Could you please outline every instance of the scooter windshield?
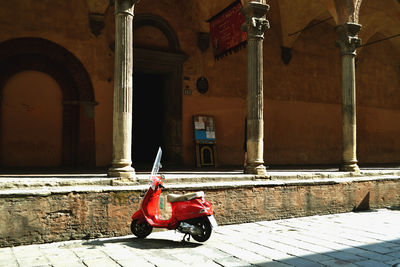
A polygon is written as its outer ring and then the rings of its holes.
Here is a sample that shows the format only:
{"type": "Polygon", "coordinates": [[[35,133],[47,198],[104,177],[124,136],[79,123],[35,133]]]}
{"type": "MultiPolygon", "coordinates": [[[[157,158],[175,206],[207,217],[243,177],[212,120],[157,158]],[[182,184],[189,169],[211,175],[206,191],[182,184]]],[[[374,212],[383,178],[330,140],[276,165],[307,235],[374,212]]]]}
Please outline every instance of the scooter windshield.
{"type": "Polygon", "coordinates": [[[155,183],[157,180],[156,176],[157,176],[159,170],[162,166],[161,165],[161,161],[162,151],[160,146],[159,148],[153,165],[152,170],[150,177],[151,184],[153,191],[155,188],[155,183]]]}

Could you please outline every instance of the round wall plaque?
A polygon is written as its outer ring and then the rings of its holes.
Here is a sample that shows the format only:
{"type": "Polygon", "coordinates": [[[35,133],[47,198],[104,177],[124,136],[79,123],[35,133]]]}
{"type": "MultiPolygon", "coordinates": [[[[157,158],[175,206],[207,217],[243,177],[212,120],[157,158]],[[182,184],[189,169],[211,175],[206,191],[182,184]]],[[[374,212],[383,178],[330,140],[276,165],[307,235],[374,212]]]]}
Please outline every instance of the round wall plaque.
{"type": "Polygon", "coordinates": [[[196,84],[198,92],[202,93],[200,94],[205,94],[208,90],[209,86],[208,81],[205,77],[200,77],[199,79],[198,77],[196,84]]]}

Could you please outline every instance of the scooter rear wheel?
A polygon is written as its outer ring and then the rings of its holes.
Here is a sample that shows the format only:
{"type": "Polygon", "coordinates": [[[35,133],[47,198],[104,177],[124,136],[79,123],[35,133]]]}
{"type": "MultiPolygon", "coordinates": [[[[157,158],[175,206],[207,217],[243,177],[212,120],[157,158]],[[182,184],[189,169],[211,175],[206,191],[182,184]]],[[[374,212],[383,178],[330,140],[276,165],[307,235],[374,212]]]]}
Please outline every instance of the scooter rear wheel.
{"type": "Polygon", "coordinates": [[[144,238],[148,236],[152,231],[153,227],[150,225],[145,221],[139,224],[137,220],[133,220],[131,223],[131,231],[136,237],[140,238],[144,238]]]}
{"type": "Polygon", "coordinates": [[[204,242],[209,239],[211,235],[212,229],[211,225],[207,217],[203,217],[198,219],[197,219],[195,223],[193,224],[197,227],[201,228],[202,230],[202,234],[200,235],[192,235],[193,239],[194,239],[199,242],[204,242]]]}

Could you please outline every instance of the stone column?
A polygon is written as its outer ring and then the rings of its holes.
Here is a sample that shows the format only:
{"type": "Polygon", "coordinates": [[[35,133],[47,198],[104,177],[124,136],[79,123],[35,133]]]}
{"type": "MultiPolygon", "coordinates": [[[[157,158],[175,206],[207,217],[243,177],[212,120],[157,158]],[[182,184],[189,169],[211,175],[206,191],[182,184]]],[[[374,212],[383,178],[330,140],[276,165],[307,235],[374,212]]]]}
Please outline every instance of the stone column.
{"type": "Polygon", "coordinates": [[[251,1],[243,5],[242,12],[245,17],[245,22],[242,26],[242,30],[247,32],[247,49],[248,53],[247,80],[247,160],[245,169],[245,173],[264,175],[266,174],[266,169],[264,165],[263,150],[264,127],[263,114],[263,46],[264,32],[269,27],[269,23],[265,16],[269,9],[269,5],[259,2],[251,1]]]}
{"type": "Polygon", "coordinates": [[[108,175],[112,177],[129,178],[133,178],[135,174],[134,170],[131,166],[132,120],[132,87],[133,81],[132,77],[133,71],[133,10],[134,5],[132,0],[115,0],[115,56],[114,79],[113,133],[113,155],[112,166],[109,170],[108,175]]]}
{"type": "Polygon", "coordinates": [[[344,171],[359,172],[359,168],[357,164],[356,145],[356,95],[355,72],[355,64],[356,48],[360,47],[361,41],[357,36],[357,35],[361,28],[360,24],[347,22],[345,24],[337,26],[336,30],[339,36],[337,44],[340,47],[342,63],[342,162],[340,170],[344,171]]]}

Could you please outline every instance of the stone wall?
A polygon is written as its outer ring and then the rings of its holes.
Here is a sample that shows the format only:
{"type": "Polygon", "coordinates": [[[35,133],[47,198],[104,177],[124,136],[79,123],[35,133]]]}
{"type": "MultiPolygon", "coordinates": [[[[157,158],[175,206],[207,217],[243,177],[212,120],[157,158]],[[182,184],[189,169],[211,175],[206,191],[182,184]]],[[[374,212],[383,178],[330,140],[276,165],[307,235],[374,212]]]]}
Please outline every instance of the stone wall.
{"type": "MultiPolygon", "coordinates": [[[[125,235],[130,234],[129,224],[131,215],[139,208],[141,196],[145,191],[144,187],[117,187],[89,188],[71,192],[66,189],[50,191],[37,190],[2,192],[0,199],[0,247],[36,243],[41,243],[65,240],[125,235]]],[[[302,181],[254,181],[226,184],[200,184],[188,186],[168,186],[169,190],[163,193],[180,193],[201,190],[206,191],[206,199],[212,203],[217,221],[221,224],[228,224],[322,214],[336,213],[393,206],[400,206],[400,178],[395,178],[382,180],[370,179],[352,179],[343,178],[334,180],[302,181]]]]}
{"type": "Polygon", "coordinates": [[[133,190],[132,192],[111,192],[103,193],[89,192],[54,194],[46,196],[8,196],[0,199],[1,223],[0,229],[1,237],[0,246],[36,243],[41,243],[74,239],[79,239],[92,238],[102,236],[109,236],[124,235],[129,233],[129,219],[134,210],[139,207],[138,203],[139,199],[133,198],[141,193],[133,190]]]}

